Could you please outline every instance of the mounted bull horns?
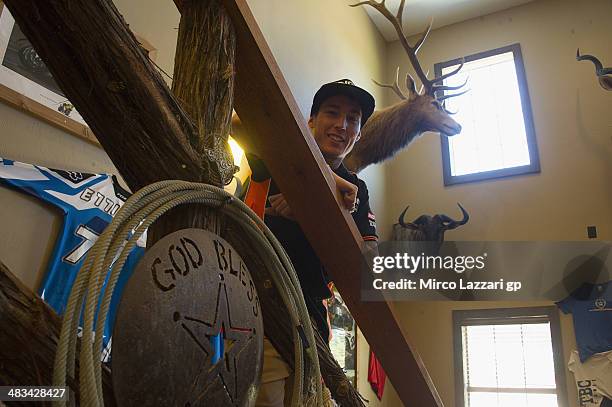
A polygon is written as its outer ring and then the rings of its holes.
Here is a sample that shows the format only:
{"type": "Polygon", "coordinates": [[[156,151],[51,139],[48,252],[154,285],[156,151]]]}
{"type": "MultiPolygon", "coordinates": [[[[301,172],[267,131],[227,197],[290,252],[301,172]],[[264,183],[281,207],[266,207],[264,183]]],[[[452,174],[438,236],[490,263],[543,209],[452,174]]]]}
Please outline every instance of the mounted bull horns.
{"type": "Polygon", "coordinates": [[[418,226],[411,222],[407,223],[405,223],[404,218],[405,214],[409,208],[409,204],[402,212],[399,217],[398,222],[402,227],[413,229],[418,228],[416,227],[418,226]]]}
{"type": "Polygon", "coordinates": [[[444,222],[448,222],[446,225],[446,230],[451,230],[463,225],[467,223],[469,219],[469,215],[465,209],[458,203],[457,203],[463,215],[463,219],[459,221],[457,221],[444,214],[440,215],[444,222]]]}
{"type": "Polygon", "coordinates": [[[596,57],[587,54],[581,55],[579,49],[577,49],[576,58],[579,61],[587,60],[592,62],[594,64],[597,77],[600,84],[605,90],[612,90],[612,67],[604,68],[602,63],[596,57]]]}
{"type": "MultiPolygon", "coordinates": [[[[456,228],[465,224],[469,221],[469,215],[466,210],[462,207],[460,203],[457,203],[463,215],[463,219],[459,221],[455,220],[444,214],[436,215],[441,219],[442,223],[443,230],[451,230],[456,228]]],[[[422,215],[413,222],[406,223],[404,220],[405,213],[406,213],[409,207],[408,205],[402,212],[399,217],[398,222],[401,226],[406,228],[413,229],[420,229],[420,225],[424,219],[429,218],[425,215],[422,215]]]]}

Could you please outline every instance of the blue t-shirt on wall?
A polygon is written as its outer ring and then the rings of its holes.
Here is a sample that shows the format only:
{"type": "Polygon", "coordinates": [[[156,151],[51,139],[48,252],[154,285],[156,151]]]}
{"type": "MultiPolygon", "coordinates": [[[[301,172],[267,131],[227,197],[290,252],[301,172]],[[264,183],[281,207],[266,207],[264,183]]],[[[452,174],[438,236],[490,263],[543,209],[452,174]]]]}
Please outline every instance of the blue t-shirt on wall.
{"type": "Polygon", "coordinates": [[[612,280],[606,283],[598,284],[585,283],[573,292],[568,297],[557,303],[559,307],[565,314],[572,313],[578,350],[581,362],[585,362],[593,354],[612,350],[612,280]]]}
{"type": "MultiPolygon", "coordinates": [[[[44,301],[60,315],[64,313],[73,284],[89,250],[120,208],[130,195],[128,191],[123,190],[115,178],[108,174],[93,174],[53,169],[0,158],[0,185],[6,185],[38,198],[59,209],[63,215],[63,225],[55,243],[55,248],[38,292],[44,301]]],[[[123,289],[144,251],[146,237],[143,235],[129,256],[120,274],[111,300],[109,312],[104,329],[103,344],[108,348],[117,311],[123,289]]],[[[111,273],[107,273],[103,286],[104,288],[111,273]]]]}

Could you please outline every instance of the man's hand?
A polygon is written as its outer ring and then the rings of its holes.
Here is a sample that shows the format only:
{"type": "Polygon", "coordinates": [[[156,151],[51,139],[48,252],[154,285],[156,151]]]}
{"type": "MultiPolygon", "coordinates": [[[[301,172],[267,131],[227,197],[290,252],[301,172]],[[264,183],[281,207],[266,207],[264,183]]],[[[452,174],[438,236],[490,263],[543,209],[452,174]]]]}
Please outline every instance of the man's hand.
{"type": "Polygon", "coordinates": [[[342,197],[341,201],[344,207],[352,213],[355,209],[356,197],[357,197],[358,187],[355,185],[345,180],[339,176],[332,172],[336,185],[337,189],[342,197]]]}
{"type": "MultiPolygon", "coordinates": [[[[345,180],[332,172],[336,185],[337,190],[341,196],[341,202],[344,207],[353,213],[355,209],[356,198],[358,190],[357,186],[345,180]]],[[[265,209],[265,214],[273,216],[282,216],[291,220],[295,220],[292,210],[282,194],[278,194],[267,197],[271,205],[265,209]]]]}
{"type": "Polygon", "coordinates": [[[292,212],[287,202],[282,194],[278,194],[267,197],[272,207],[266,207],[265,212],[266,215],[278,216],[282,216],[291,220],[295,220],[292,212]]]}

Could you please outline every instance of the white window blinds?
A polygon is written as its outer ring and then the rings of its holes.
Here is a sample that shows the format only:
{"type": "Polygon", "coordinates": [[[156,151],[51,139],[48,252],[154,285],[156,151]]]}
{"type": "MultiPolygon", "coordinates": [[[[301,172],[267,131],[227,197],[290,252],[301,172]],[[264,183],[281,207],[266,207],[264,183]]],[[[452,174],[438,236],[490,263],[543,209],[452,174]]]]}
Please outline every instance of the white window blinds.
{"type": "Polygon", "coordinates": [[[464,375],[464,388],[465,406],[474,407],[557,407],[555,375],[550,328],[550,323],[541,323],[486,325],[474,325],[462,326],[462,340],[464,375]]]}

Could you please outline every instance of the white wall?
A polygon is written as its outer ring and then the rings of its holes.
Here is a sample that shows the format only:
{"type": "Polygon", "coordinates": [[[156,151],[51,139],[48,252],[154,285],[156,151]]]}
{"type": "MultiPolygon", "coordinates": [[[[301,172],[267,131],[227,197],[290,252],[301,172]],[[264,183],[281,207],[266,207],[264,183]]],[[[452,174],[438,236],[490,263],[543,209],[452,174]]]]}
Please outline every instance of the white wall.
{"type": "MultiPolygon", "coordinates": [[[[587,225],[597,225],[600,239],[612,239],[612,152],[610,104],[612,96],[597,85],[592,64],[575,60],[576,48],[595,55],[612,65],[611,28],[608,17],[612,14],[612,2],[605,0],[576,1],[568,0],[540,0],[522,6],[432,31],[419,53],[422,66],[433,71],[433,64],[518,42],[521,45],[540,155],[541,173],[510,178],[444,187],[443,183],[439,136],[428,133],[390,162],[387,174],[387,222],[391,223],[408,203],[413,214],[430,213],[459,214],[455,202],[460,201],[471,215],[469,224],[453,232],[448,238],[463,240],[585,240],[587,225]]],[[[405,69],[410,64],[398,42],[389,45],[387,71],[388,80],[398,65],[405,69]]]]}

